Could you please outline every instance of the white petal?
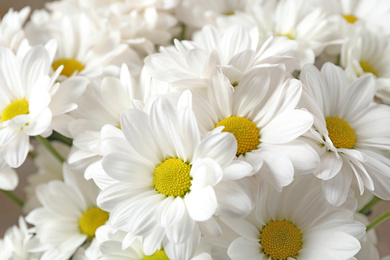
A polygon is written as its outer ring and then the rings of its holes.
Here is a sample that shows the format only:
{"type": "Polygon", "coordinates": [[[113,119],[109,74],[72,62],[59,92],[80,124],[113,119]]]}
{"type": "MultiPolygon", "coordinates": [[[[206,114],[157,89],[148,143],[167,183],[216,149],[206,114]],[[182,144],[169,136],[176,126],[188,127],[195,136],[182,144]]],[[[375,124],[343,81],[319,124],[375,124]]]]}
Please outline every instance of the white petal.
{"type": "Polygon", "coordinates": [[[252,241],[249,241],[241,237],[233,241],[231,245],[229,246],[228,253],[229,257],[233,260],[243,260],[241,259],[250,260],[258,260],[262,259],[261,247],[260,243],[252,241]]]}
{"type": "Polygon", "coordinates": [[[313,124],[313,116],[309,113],[305,111],[301,110],[291,110],[281,114],[276,117],[267,125],[261,129],[260,134],[261,136],[260,141],[271,144],[279,144],[288,142],[293,140],[300,136],[308,130],[313,124]]]}
{"type": "Polygon", "coordinates": [[[323,188],[324,194],[329,203],[335,206],[339,206],[343,203],[344,203],[347,197],[348,193],[352,180],[352,175],[351,170],[349,166],[345,166],[334,178],[322,182],[322,186],[323,188]]]}
{"type": "Polygon", "coordinates": [[[210,185],[202,189],[191,191],[185,198],[185,202],[188,210],[189,216],[196,221],[205,221],[209,219],[216,211],[218,205],[216,196],[214,190],[210,185]]]}
{"type": "Polygon", "coordinates": [[[15,189],[18,183],[18,176],[15,171],[11,168],[7,168],[7,169],[1,171],[0,174],[0,189],[10,191],[15,189]]]}

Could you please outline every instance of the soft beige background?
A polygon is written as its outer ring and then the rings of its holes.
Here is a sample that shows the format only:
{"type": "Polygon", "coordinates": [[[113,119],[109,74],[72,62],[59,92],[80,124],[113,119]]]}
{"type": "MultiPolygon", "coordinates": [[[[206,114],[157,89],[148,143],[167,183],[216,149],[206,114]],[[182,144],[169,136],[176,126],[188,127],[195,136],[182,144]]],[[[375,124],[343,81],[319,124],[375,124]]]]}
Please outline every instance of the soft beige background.
{"type": "MultiPolygon", "coordinates": [[[[18,218],[22,213],[19,207],[2,193],[0,193],[0,237],[3,237],[4,231],[9,227],[15,224],[17,224],[18,218]]],[[[45,0],[0,0],[0,14],[1,18],[12,6],[15,10],[19,10],[25,6],[28,5],[34,8],[43,8],[45,0]]],[[[379,249],[382,256],[389,255],[390,253],[390,219],[376,228],[379,241],[379,249]]],[[[33,173],[36,169],[32,163],[29,161],[18,170],[20,178],[20,182],[18,187],[14,193],[20,197],[24,198],[23,188],[25,185],[26,178],[29,173],[33,173]]],[[[390,202],[381,201],[378,205],[374,207],[373,214],[369,217],[372,219],[385,212],[390,210],[390,202]]]]}

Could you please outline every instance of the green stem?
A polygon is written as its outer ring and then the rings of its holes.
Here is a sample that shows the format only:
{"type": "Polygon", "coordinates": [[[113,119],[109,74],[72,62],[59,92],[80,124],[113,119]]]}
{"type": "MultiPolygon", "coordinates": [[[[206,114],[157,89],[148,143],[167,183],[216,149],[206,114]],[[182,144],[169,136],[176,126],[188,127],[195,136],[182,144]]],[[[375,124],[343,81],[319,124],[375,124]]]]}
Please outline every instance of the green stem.
{"type": "Polygon", "coordinates": [[[371,201],[366,204],[359,212],[362,214],[367,215],[371,212],[372,207],[377,204],[377,203],[381,201],[381,199],[375,196],[371,199],[371,201]]]}
{"type": "Polygon", "coordinates": [[[66,162],[65,161],[65,160],[55,149],[51,144],[49,140],[44,138],[41,136],[36,136],[36,139],[50,151],[52,155],[56,158],[62,163],[66,162]]]}
{"type": "Polygon", "coordinates": [[[370,223],[367,226],[367,227],[366,231],[370,231],[369,230],[375,227],[387,219],[390,218],[390,211],[388,211],[384,213],[378,217],[370,223]]]}
{"type": "Polygon", "coordinates": [[[59,133],[55,131],[53,131],[52,135],[47,138],[50,140],[56,140],[61,142],[69,146],[71,146],[73,142],[74,141],[70,138],[66,137],[59,133]]]}
{"type": "Polygon", "coordinates": [[[186,36],[186,31],[187,27],[183,22],[181,25],[181,32],[178,39],[181,40],[179,41],[185,40],[186,36]]]}
{"type": "Polygon", "coordinates": [[[12,200],[21,207],[23,207],[24,203],[24,202],[11,192],[10,191],[2,190],[1,190],[4,194],[12,200]]]}

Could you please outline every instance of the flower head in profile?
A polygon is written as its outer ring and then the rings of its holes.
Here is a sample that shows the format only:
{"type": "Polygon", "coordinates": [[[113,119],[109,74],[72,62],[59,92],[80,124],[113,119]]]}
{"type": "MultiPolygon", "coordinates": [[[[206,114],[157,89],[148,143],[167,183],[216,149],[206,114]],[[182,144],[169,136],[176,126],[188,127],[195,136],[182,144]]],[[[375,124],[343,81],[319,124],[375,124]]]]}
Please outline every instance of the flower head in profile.
{"type": "Polygon", "coordinates": [[[0,83],[1,87],[0,92],[0,156],[1,166],[8,165],[14,168],[19,167],[25,160],[29,150],[29,137],[38,135],[47,136],[53,131],[51,127],[52,113],[49,107],[51,100],[51,96],[50,92],[53,88],[58,87],[58,83],[54,82],[59,73],[55,73],[50,77],[50,54],[51,50],[47,50],[43,46],[39,45],[25,51],[23,56],[17,56],[10,50],[0,46],[0,83]]]}
{"type": "Polygon", "coordinates": [[[107,125],[102,130],[103,169],[115,182],[105,187],[97,199],[98,206],[110,213],[109,223],[114,230],[123,230],[127,232],[124,247],[128,246],[135,236],[143,236],[145,240],[143,245],[145,254],[149,255],[156,251],[165,237],[174,244],[188,243],[187,253],[195,250],[199,237],[193,237],[193,232],[199,228],[204,232],[215,229],[216,224],[212,216],[218,214],[238,217],[246,215],[252,208],[252,202],[243,187],[228,178],[236,172],[247,175],[253,170],[249,164],[239,160],[234,160],[237,148],[236,139],[229,133],[222,133],[218,129],[202,139],[192,108],[191,93],[187,90],[180,97],[176,105],[166,97],[158,97],[145,105],[145,111],[131,109],[121,115],[121,129],[107,125]]]}
{"type": "Polygon", "coordinates": [[[323,180],[322,187],[328,201],[335,205],[340,205],[345,201],[353,179],[356,180],[361,195],[366,189],[382,199],[390,199],[390,179],[388,174],[390,170],[390,161],[385,155],[390,148],[390,107],[372,102],[376,89],[375,81],[370,75],[362,76],[350,84],[345,73],[341,68],[327,62],[320,71],[312,65],[305,66],[301,73],[301,78],[306,88],[305,101],[303,105],[315,116],[313,137],[318,144],[317,148],[320,155],[320,166],[313,172],[317,177],[323,180]]]}

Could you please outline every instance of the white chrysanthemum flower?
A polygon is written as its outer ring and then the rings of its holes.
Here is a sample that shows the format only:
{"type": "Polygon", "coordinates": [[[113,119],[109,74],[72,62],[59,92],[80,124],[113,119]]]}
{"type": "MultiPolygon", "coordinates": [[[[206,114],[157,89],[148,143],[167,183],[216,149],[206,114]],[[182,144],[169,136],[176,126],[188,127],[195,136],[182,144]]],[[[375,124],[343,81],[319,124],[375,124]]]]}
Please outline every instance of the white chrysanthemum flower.
{"type": "Polygon", "coordinates": [[[375,104],[372,100],[376,90],[375,82],[371,76],[363,76],[350,84],[343,69],[327,62],[320,71],[312,65],[305,66],[301,73],[301,78],[310,97],[302,104],[315,116],[313,136],[318,144],[317,148],[321,159],[319,167],[313,173],[322,180],[323,190],[328,201],[337,206],[344,202],[351,185],[353,179],[355,179],[361,194],[367,189],[377,196],[384,199],[390,199],[390,159],[385,157],[384,152],[390,150],[390,108],[384,105],[375,104]]]}
{"type": "Polygon", "coordinates": [[[0,130],[0,156],[1,166],[4,166],[3,160],[10,166],[14,168],[19,167],[25,160],[29,151],[30,146],[29,137],[38,135],[47,136],[52,132],[51,125],[52,113],[49,107],[51,100],[50,92],[53,88],[58,87],[58,83],[54,84],[57,74],[50,77],[50,58],[48,53],[43,46],[37,46],[27,51],[24,56],[16,57],[12,51],[8,49],[0,47],[0,83],[1,87],[0,110],[1,119],[0,130]]]}
{"type": "Polygon", "coordinates": [[[52,66],[54,70],[63,65],[60,78],[61,80],[74,75],[84,76],[91,79],[107,76],[118,76],[121,64],[126,63],[134,75],[139,74],[141,66],[141,61],[137,54],[125,44],[121,43],[120,33],[106,27],[103,23],[99,23],[92,10],[88,10],[74,3],[63,1],[58,3],[62,7],[49,11],[43,10],[35,11],[25,29],[27,37],[32,44],[45,43],[50,39],[54,38],[57,43],[58,47],[52,66]]]}
{"type": "Polygon", "coordinates": [[[249,32],[238,26],[233,26],[222,33],[218,32],[214,27],[206,27],[196,36],[194,41],[175,41],[175,47],[162,48],[160,53],[149,55],[145,60],[145,69],[152,77],[158,80],[171,83],[173,86],[186,89],[191,88],[207,88],[212,74],[216,67],[225,74],[229,79],[232,85],[237,84],[243,75],[254,67],[261,66],[274,66],[277,64],[284,64],[289,72],[291,72],[298,68],[298,62],[293,56],[296,45],[293,41],[280,37],[276,38],[269,38],[264,44],[260,45],[257,33],[253,30],[249,32]]]}
{"type": "MultiPolygon", "coordinates": [[[[175,245],[166,238],[163,242],[163,246],[161,247],[150,255],[146,255],[143,250],[143,246],[144,240],[140,237],[136,237],[129,247],[123,249],[122,245],[127,233],[119,230],[113,234],[110,226],[107,224],[97,229],[96,234],[96,240],[99,244],[102,257],[116,259],[121,257],[130,260],[151,260],[155,259],[164,260],[184,259],[193,260],[212,260],[211,256],[207,253],[210,249],[208,245],[201,238],[201,240],[193,258],[189,253],[193,253],[191,251],[187,251],[185,255],[178,255],[181,249],[185,249],[188,245],[185,242],[179,245],[175,245]]],[[[193,234],[198,237],[198,231],[193,234]]]]}
{"type": "Polygon", "coordinates": [[[0,22],[0,46],[6,47],[11,49],[15,54],[18,49],[20,44],[25,37],[23,29],[24,24],[30,12],[30,7],[25,7],[19,11],[15,11],[11,8],[3,17],[0,22]]]}
{"type": "Polygon", "coordinates": [[[99,206],[110,213],[109,223],[113,229],[128,232],[123,247],[128,246],[134,236],[144,236],[144,252],[149,255],[156,251],[165,237],[176,245],[186,241],[188,246],[179,252],[192,255],[199,241],[191,236],[199,226],[203,232],[214,232],[218,229],[213,218],[214,214],[228,215],[234,217],[245,216],[252,207],[252,201],[240,184],[229,179],[236,172],[245,175],[253,171],[249,164],[238,160],[234,160],[237,148],[233,135],[217,130],[201,140],[197,123],[192,111],[191,93],[187,91],[180,96],[177,107],[165,97],[159,97],[146,104],[145,112],[133,109],[122,114],[121,121],[122,131],[109,125],[102,128],[103,170],[116,181],[101,192],[97,200],[99,206]]]}
{"type": "MultiPolygon", "coordinates": [[[[87,90],[78,100],[78,109],[71,115],[76,119],[69,126],[74,138],[71,152],[68,158],[68,162],[72,168],[85,173],[85,177],[89,179],[93,176],[98,179],[97,173],[101,172],[95,168],[101,168],[102,153],[100,147],[101,138],[100,133],[101,128],[107,124],[120,128],[120,117],[123,112],[133,107],[133,103],[137,100],[142,100],[141,89],[135,80],[130,74],[126,65],[122,65],[121,71],[119,79],[112,77],[106,77],[98,84],[91,84],[87,90]]],[[[96,182],[101,184],[102,182],[96,182]]]]}
{"type": "Polygon", "coordinates": [[[71,172],[65,163],[63,169],[64,182],[55,180],[46,184],[42,184],[36,188],[37,197],[43,206],[35,209],[28,214],[26,219],[29,223],[34,225],[34,229],[37,237],[41,243],[47,247],[42,254],[42,260],[60,259],[66,260],[70,258],[80,246],[86,242],[90,242],[94,238],[96,229],[108,220],[109,214],[96,206],[96,198],[100,190],[96,186],[92,181],[86,181],[81,173],[71,172]]]}
{"type": "Polygon", "coordinates": [[[362,223],[353,220],[353,213],[348,207],[334,207],[327,202],[322,193],[319,181],[309,176],[303,176],[295,181],[289,186],[284,188],[282,192],[278,192],[265,186],[261,187],[256,205],[255,211],[245,219],[231,219],[220,217],[224,222],[240,236],[231,243],[228,249],[228,255],[232,260],[251,259],[261,259],[265,260],[278,259],[291,259],[308,260],[319,259],[346,260],[354,256],[359,250],[361,246],[359,240],[365,235],[365,227],[362,223]]]}
{"type": "Polygon", "coordinates": [[[335,44],[338,36],[336,24],[329,14],[325,13],[321,6],[313,4],[313,1],[298,0],[283,0],[279,1],[265,1],[260,5],[254,5],[250,10],[250,14],[256,21],[260,36],[265,39],[271,35],[278,36],[284,36],[294,40],[298,44],[295,56],[300,60],[301,67],[307,63],[313,64],[316,56],[320,55],[325,47],[331,44],[335,44]]]}
{"type": "Polygon", "coordinates": [[[344,33],[348,33],[347,29],[348,30],[354,30],[352,26],[359,25],[363,25],[370,29],[383,32],[384,30],[388,35],[389,31],[388,25],[390,22],[390,2],[386,0],[339,0],[325,1],[317,0],[319,6],[331,14],[336,14],[342,23],[340,28],[341,30],[341,35],[344,36],[343,32],[344,33]]]}
{"type": "MultiPolygon", "coordinates": [[[[27,213],[36,208],[42,206],[37,197],[36,196],[36,189],[40,184],[47,183],[53,180],[63,180],[62,163],[50,153],[46,147],[41,145],[36,148],[36,156],[33,160],[35,165],[38,169],[37,173],[32,174],[27,177],[27,184],[24,188],[26,195],[26,201],[24,202],[23,209],[24,213],[27,213]]],[[[69,146],[62,143],[56,141],[52,141],[51,144],[56,151],[64,158],[66,158],[70,150],[69,146]]]]}
{"type": "MultiPolygon", "coordinates": [[[[319,160],[317,153],[306,143],[297,139],[312,127],[313,121],[312,115],[304,110],[296,108],[302,94],[302,85],[300,81],[295,79],[285,79],[286,71],[281,67],[274,68],[261,68],[253,69],[243,77],[237,86],[232,87],[224,75],[218,72],[214,74],[211,80],[211,84],[207,89],[206,99],[194,94],[194,110],[200,126],[204,133],[218,127],[224,127],[223,131],[230,132],[235,136],[237,143],[236,155],[239,159],[249,162],[254,169],[253,174],[261,181],[265,180],[277,189],[286,186],[292,182],[294,175],[307,174],[317,167],[319,160]]],[[[246,177],[237,173],[236,179],[246,177]]]]}
{"type": "MultiPolygon", "coordinates": [[[[86,0],[74,0],[65,2],[81,5],[84,9],[94,10],[96,19],[100,20],[100,23],[104,23],[108,30],[120,32],[120,37],[122,42],[128,44],[133,49],[143,58],[147,55],[156,51],[156,46],[162,45],[166,46],[170,44],[173,37],[179,33],[178,21],[173,13],[177,4],[178,0],[136,0],[112,0],[108,1],[86,0]]],[[[61,11],[64,5],[62,0],[46,4],[50,9],[61,11]]]]}
{"type": "Polygon", "coordinates": [[[41,254],[29,252],[30,249],[34,247],[36,242],[32,239],[33,235],[31,231],[29,230],[25,221],[23,217],[19,217],[18,226],[13,226],[7,229],[4,235],[4,239],[0,239],[0,259],[5,260],[36,260],[40,259],[41,254]]]}
{"type": "Polygon", "coordinates": [[[390,43],[389,38],[373,31],[370,31],[360,26],[350,37],[343,46],[341,54],[341,64],[345,69],[350,80],[351,81],[355,80],[363,75],[369,74],[373,75],[376,80],[378,89],[377,90],[376,96],[384,102],[390,105],[390,43]]]}

